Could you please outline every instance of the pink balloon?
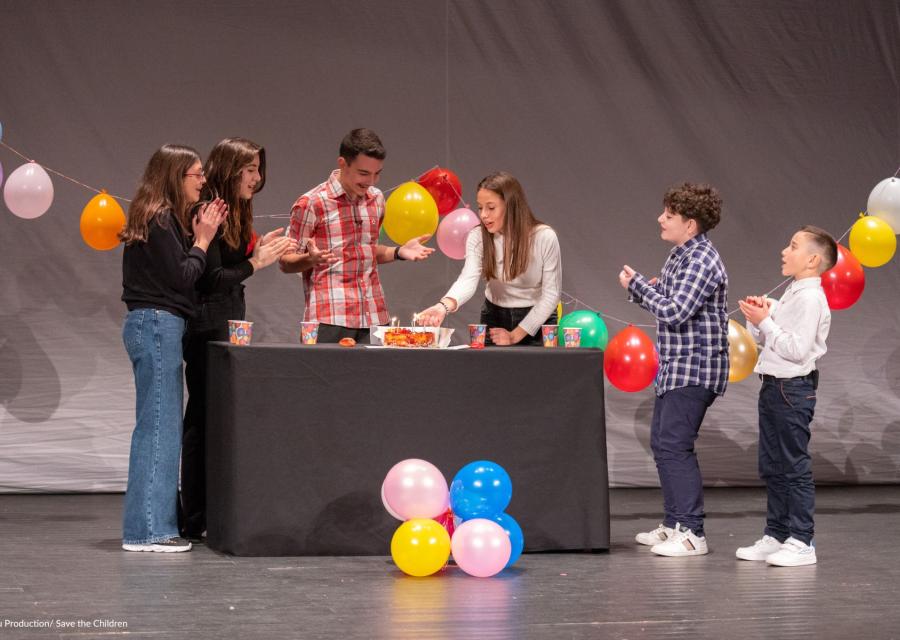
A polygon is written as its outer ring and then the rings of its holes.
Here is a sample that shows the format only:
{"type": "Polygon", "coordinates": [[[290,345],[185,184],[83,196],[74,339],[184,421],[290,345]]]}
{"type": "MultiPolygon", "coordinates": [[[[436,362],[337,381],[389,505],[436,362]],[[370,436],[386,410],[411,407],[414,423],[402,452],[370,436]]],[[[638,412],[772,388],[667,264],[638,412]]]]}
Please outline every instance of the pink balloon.
{"type": "Polygon", "coordinates": [[[466,208],[460,208],[449,213],[442,219],[436,234],[438,246],[443,253],[452,259],[461,260],[465,258],[466,241],[470,230],[479,225],[479,218],[474,212],[466,208]]]}
{"type": "Polygon", "coordinates": [[[398,519],[405,520],[416,518],[424,518],[433,519],[445,513],[449,506],[449,489],[443,474],[431,463],[418,459],[408,459],[395,464],[386,476],[382,486],[383,501],[389,513],[398,519]]]}
{"type": "Polygon", "coordinates": [[[504,569],[511,555],[511,546],[510,537],[498,523],[485,519],[477,518],[463,522],[455,531],[451,541],[451,551],[454,560],[459,567],[468,574],[477,577],[490,577],[504,569]]]}
{"type": "Polygon", "coordinates": [[[398,514],[391,508],[386,499],[385,494],[385,486],[383,482],[381,489],[381,497],[383,505],[388,513],[394,518],[399,520],[404,521],[404,518],[398,514]]]}
{"type": "Polygon", "coordinates": [[[4,189],[4,200],[10,211],[19,217],[27,219],[37,218],[45,213],[52,203],[54,193],[52,183],[49,176],[41,166],[34,162],[29,162],[19,167],[8,176],[4,189]]]}

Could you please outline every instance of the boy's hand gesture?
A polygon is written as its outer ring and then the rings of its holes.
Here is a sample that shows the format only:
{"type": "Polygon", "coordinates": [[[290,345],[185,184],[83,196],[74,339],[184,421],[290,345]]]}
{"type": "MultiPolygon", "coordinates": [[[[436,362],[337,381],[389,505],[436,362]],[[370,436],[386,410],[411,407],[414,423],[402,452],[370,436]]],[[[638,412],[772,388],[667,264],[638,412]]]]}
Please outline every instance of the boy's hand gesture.
{"type": "Polygon", "coordinates": [[[758,327],[761,322],[770,315],[770,308],[772,301],[763,296],[749,296],[738,302],[740,309],[747,321],[758,327]]]}

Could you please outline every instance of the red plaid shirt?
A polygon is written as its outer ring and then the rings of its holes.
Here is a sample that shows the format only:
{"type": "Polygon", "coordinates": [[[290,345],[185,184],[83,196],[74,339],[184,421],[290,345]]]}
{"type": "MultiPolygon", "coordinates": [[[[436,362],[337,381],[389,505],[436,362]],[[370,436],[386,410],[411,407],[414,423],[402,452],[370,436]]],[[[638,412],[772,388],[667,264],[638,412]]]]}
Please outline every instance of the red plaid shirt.
{"type": "Polygon", "coordinates": [[[319,265],[303,273],[305,304],[304,320],[355,328],[364,328],[387,323],[389,318],[377,269],[376,250],[385,209],[383,193],[372,186],[363,198],[351,200],[339,182],[339,170],[334,170],[326,181],[299,197],[292,209],[289,235],[303,246],[307,238],[313,238],[319,249],[330,248],[340,260],[333,265],[319,265]]]}

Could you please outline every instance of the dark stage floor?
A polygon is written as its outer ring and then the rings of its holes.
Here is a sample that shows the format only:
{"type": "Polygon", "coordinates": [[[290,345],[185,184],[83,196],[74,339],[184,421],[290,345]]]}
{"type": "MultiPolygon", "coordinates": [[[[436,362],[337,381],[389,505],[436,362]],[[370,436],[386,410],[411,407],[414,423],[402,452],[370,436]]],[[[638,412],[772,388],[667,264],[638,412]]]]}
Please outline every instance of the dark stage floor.
{"type": "Polygon", "coordinates": [[[491,579],[470,578],[453,569],[436,577],[416,579],[403,576],[386,557],[231,558],[199,546],[187,554],[125,553],[118,546],[122,495],[0,496],[0,638],[76,637],[81,638],[144,637],[223,638],[688,638],[900,638],[900,556],[900,487],[819,488],[817,522],[818,566],[784,569],[735,560],[734,548],[758,538],[764,516],[764,492],[759,489],[714,489],[707,491],[707,531],[712,552],[706,557],[679,559],[657,557],[632,542],[634,533],[657,525],[660,498],[658,490],[612,490],[612,548],[609,553],[525,554],[516,568],[491,579]]]}

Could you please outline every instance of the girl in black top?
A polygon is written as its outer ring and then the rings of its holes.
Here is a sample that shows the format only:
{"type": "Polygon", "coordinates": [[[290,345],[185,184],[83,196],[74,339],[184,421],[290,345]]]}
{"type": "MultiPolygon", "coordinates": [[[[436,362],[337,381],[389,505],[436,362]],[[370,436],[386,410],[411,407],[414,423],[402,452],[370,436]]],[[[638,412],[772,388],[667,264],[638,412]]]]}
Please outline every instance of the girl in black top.
{"type": "Polygon", "coordinates": [[[199,200],[204,177],[199,155],[192,148],[176,145],[164,145],[150,159],[134,199],[129,207],[127,223],[119,237],[125,244],[123,255],[123,295],[128,311],[123,328],[123,341],[133,366],[136,395],[136,425],[132,435],[123,523],[123,548],[128,551],[180,552],[191,550],[191,543],[178,537],[177,508],[178,461],[182,428],[183,385],[182,344],[187,319],[193,315],[195,307],[194,285],[205,270],[208,247],[227,212],[224,202],[218,199],[202,207],[192,220],[188,209],[199,200]]]}
{"type": "Polygon", "coordinates": [[[199,541],[206,527],[205,440],[206,371],[206,348],[208,341],[228,341],[228,320],[245,319],[244,281],[255,272],[276,262],[285,252],[296,248],[296,242],[283,236],[283,229],[277,229],[259,238],[253,230],[252,197],[264,187],[266,174],[265,149],[249,140],[241,138],[228,138],[217,144],[210,153],[205,168],[207,182],[203,194],[205,198],[220,197],[228,204],[229,213],[209,247],[205,269],[197,284],[198,314],[189,323],[184,345],[187,387],[189,396],[184,418],[181,466],[181,533],[190,540],[199,541]]]}

